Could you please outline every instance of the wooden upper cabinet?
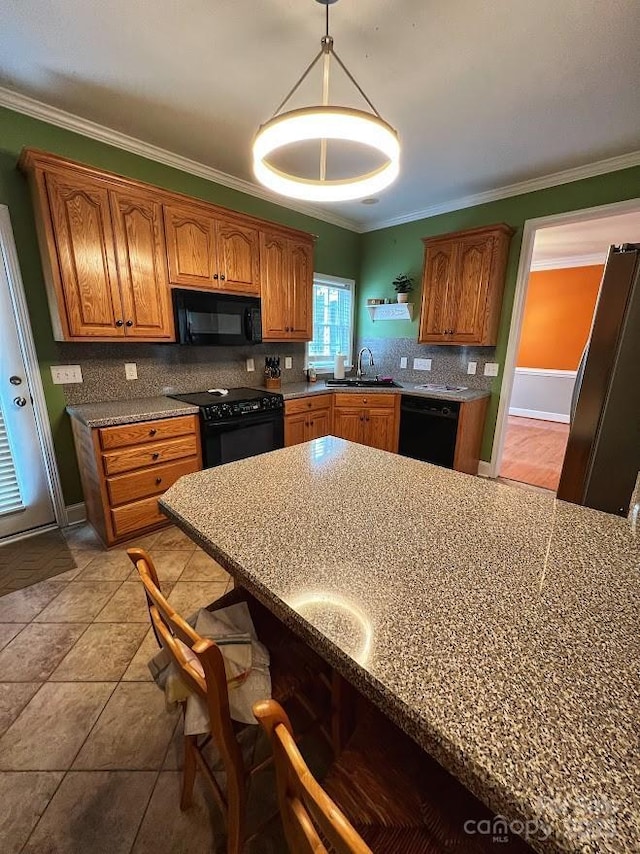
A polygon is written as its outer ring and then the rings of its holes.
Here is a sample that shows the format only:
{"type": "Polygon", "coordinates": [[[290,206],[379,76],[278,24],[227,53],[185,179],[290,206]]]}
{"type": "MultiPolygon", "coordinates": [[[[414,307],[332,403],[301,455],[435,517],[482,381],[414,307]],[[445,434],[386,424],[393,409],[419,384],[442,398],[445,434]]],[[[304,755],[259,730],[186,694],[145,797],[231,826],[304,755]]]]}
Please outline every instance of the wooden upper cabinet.
{"type": "Polygon", "coordinates": [[[446,337],[449,326],[449,317],[447,311],[447,294],[454,265],[455,251],[454,244],[450,242],[444,242],[433,247],[425,261],[426,267],[423,279],[423,289],[424,282],[428,281],[432,290],[431,298],[423,303],[420,332],[420,341],[428,335],[430,340],[440,340],[446,337]]]}
{"type": "Polygon", "coordinates": [[[506,224],[491,226],[424,239],[425,253],[422,286],[422,300],[419,341],[423,343],[487,346],[496,345],[510,240],[514,230],[506,224]]]}
{"type": "Polygon", "coordinates": [[[312,337],[313,245],[311,241],[298,241],[289,239],[277,233],[261,232],[260,239],[262,314],[263,339],[278,341],[288,340],[309,341],[312,337]]]}
{"type": "Polygon", "coordinates": [[[289,296],[289,310],[290,338],[306,341],[312,339],[312,300],[313,278],[313,245],[307,242],[300,242],[288,241],[289,245],[290,265],[290,275],[288,292],[289,296]]]}
{"type": "Polygon", "coordinates": [[[124,321],[125,336],[137,338],[171,339],[174,335],[169,287],[166,269],[166,256],[162,224],[162,207],[160,202],[146,195],[130,192],[110,191],[110,199],[124,321]]]}
{"type": "Polygon", "coordinates": [[[107,337],[124,337],[123,314],[117,272],[107,186],[60,171],[48,173],[40,178],[45,182],[50,216],[45,224],[50,227],[57,256],[51,270],[61,315],[62,331],[58,338],[107,337]]]}
{"type": "Polygon", "coordinates": [[[246,227],[231,221],[219,220],[216,224],[216,238],[219,273],[218,282],[220,289],[258,295],[260,292],[260,276],[259,235],[257,229],[246,227]]]}
{"type": "Polygon", "coordinates": [[[215,246],[215,220],[211,217],[201,214],[187,205],[164,205],[164,216],[169,276],[171,284],[208,288],[218,287],[214,276],[217,272],[217,262],[215,246]]]}
{"type": "Polygon", "coordinates": [[[287,286],[289,279],[289,257],[286,237],[268,232],[260,232],[261,285],[262,305],[262,334],[264,340],[284,340],[288,335],[288,301],[287,286]]]}

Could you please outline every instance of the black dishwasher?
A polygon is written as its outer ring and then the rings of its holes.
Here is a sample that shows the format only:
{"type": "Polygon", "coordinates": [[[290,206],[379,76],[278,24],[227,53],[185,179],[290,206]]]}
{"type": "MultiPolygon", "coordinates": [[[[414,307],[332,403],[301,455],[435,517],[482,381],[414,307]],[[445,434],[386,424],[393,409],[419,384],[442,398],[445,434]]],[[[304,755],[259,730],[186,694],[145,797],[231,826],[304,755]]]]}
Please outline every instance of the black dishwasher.
{"type": "Polygon", "coordinates": [[[402,395],[401,404],[399,447],[399,454],[449,468],[453,468],[460,405],[458,402],[431,398],[402,395]]]}

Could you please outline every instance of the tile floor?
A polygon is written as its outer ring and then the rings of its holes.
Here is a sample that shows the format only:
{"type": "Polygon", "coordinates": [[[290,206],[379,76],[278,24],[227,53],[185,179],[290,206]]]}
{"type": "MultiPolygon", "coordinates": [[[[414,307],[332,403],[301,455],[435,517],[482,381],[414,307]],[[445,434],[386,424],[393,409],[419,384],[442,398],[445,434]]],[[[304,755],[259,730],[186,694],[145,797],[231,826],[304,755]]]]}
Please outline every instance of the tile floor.
{"type": "MultiPolygon", "coordinates": [[[[105,552],[88,527],[66,529],[65,538],[76,565],[36,583],[0,597],[0,851],[66,854],[71,852],[157,854],[215,851],[221,844],[221,821],[216,808],[201,782],[197,784],[197,802],[187,814],[179,811],[181,734],[178,716],[166,712],[163,695],[151,681],[146,664],[157,648],[151,632],[142,589],[123,547],[105,552]]],[[[154,558],[162,585],[170,600],[181,613],[190,613],[220,597],[231,586],[228,574],[175,527],[137,540],[154,558]]],[[[283,850],[277,840],[264,838],[250,850],[266,854],[283,850]]]]}

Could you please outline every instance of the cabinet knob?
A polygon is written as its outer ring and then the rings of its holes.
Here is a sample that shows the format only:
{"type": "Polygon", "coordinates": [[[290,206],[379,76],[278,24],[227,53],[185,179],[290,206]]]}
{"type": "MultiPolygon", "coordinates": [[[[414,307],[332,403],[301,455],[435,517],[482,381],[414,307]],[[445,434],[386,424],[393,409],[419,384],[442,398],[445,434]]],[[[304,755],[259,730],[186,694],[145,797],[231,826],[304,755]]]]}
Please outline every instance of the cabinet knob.
{"type": "Polygon", "coordinates": [[[120,319],[119,319],[115,321],[116,328],[117,327],[122,327],[123,325],[123,321],[120,319]]]}
{"type": "Polygon", "coordinates": [[[152,453],[152,457],[155,461],[156,460],[160,457],[160,453],[158,452],[154,452],[152,453]]]}
{"type": "Polygon", "coordinates": [[[366,403],[364,404],[368,403],[368,399],[367,398],[363,398],[363,403],[366,403]]]}
{"type": "Polygon", "coordinates": [[[160,477],[156,477],[155,481],[156,485],[160,485],[162,482],[162,478],[160,477]]]}
{"type": "Polygon", "coordinates": [[[225,276],[226,275],[222,274],[220,275],[220,279],[224,281],[225,280],[225,276]]]}
{"type": "Polygon", "coordinates": [[[157,431],[157,429],[155,428],[151,428],[149,431],[149,435],[152,436],[156,435],[157,431]]]}
{"type": "Polygon", "coordinates": [[[312,404],[313,403],[309,402],[307,404],[308,408],[311,408],[312,404]]]}
{"type": "Polygon", "coordinates": [[[125,325],[128,327],[132,327],[133,325],[133,321],[129,319],[130,320],[127,320],[125,325]]]}
{"type": "Polygon", "coordinates": [[[218,273],[214,273],[213,275],[213,279],[216,280],[219,278],[218,273]]]}

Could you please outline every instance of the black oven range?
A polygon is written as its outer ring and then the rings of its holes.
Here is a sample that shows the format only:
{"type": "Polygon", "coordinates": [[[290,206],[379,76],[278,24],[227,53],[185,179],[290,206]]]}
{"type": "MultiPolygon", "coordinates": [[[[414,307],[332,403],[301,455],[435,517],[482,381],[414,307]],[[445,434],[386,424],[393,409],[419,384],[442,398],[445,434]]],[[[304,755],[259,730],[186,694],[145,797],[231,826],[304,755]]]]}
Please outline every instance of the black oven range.
{"type": "Polygon", "coordinates": [[[170,397],[199,407],[202,439],[203,463],[205,468],[216,466],[274,450],[284,447],[284,400],[281,394],[259,389],[237,388],[226,390],[214,390],[187,394],[169,395],[170,397]],[[226,391],[226,395],[219,392],[226,391]]]}

